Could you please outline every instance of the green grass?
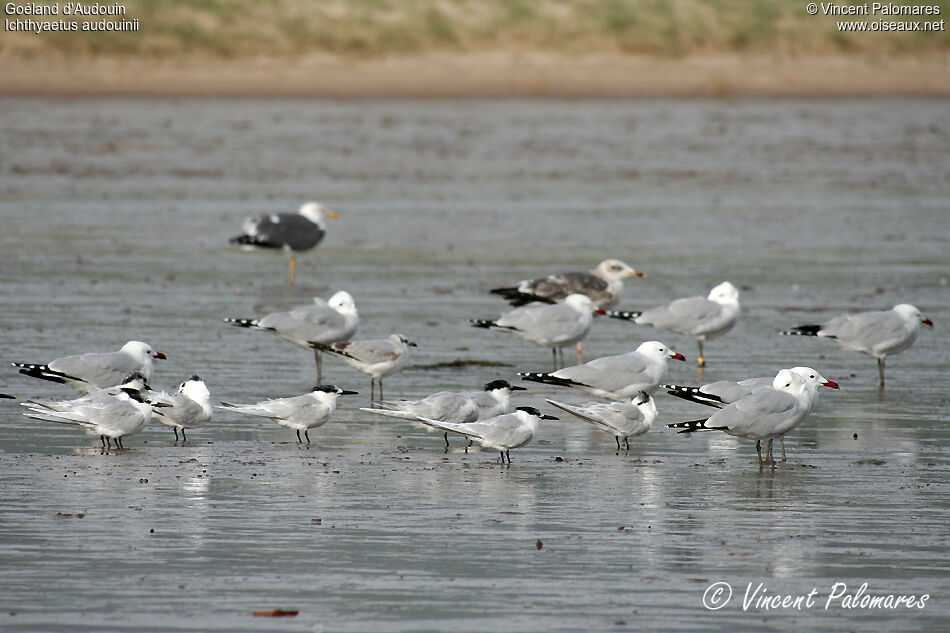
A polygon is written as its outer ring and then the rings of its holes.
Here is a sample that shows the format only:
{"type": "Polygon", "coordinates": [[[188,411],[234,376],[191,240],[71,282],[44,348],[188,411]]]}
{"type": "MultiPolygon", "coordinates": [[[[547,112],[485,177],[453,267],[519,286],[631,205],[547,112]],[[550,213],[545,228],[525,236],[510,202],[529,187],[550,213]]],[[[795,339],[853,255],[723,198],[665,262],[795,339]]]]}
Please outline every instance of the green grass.
{"type": "MultiPolygon", "coordinates": [[[[838,33],[834,17],[806,15],[803,3],[784,0],[125,0],[129,18],[139,18],[141,27],[138,33],[78,33],[37,35],[8,32],[0,43],[0,54],[11,56],[63,55],[175,57],[200,53],[222,58],[265,56],[280,57],[324,53],[360,58],[410,54],[430,51],[475,52],[492,50],[543,51],[567,54],[610,53],[667,56],[715,53],[804,55],[821,54],[930,54],[950,51],[950,36],[947,31],[928,33],[838,33]]],[[[950,15],[950,0],[932,0],[942,8],[938,19],[950,15]]],[[[895,19],[909,21],[923,19],[909,16],[895,19]]]]}

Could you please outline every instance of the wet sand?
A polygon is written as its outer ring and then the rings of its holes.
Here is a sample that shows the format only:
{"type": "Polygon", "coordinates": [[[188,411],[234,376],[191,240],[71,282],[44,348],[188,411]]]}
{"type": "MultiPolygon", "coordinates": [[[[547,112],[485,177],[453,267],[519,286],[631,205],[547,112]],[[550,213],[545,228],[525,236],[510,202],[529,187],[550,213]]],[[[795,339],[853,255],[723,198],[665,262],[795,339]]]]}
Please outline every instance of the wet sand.
{"type": "MultiPolygon", "coordinates": [[[[950,619],[950,428],[947,424],[948,222],[950,131],[941,99],[767,100],[516,100],[114,99],[58,100],[0,98],[0,287],[3,361],[39,361],[142,339],[169,356],[156,366],[155,386],[173,387],[195,372],[207,381],[215,401],[240,402],[303,392],[314,382],[313,355],[273,336],[227,326],[223,317],[254,317],[347,289],[361,310],[360,338],[402,332],[418,343],[409,367],[385,380],[387,396],[416,398],[440,389],[473,389],[491,379],[549,367],[550,351],[468,325],[467,318],[494,318],[506,307],[487,289],[549,272],[589,269],[604,257],[619,257],[650,276],[629,281],[619,307],[636,310],[697,293],[727,278],[740,288],[743,313],[735,330],[706,346],[705,380],[765,375],[782,366],[813,365],[843,389],[823,392],[816,412],[787,438],[789,461],[772,470],[757,468],[753,443],[716,434],[682,437],[663,426],[709,413],[697,405],[658,396],[659,420],[627,453],[617,454],[613,439],[577,421],[551,422],[503,468],[492,451],[443,453],[441,436],[362,413],[370,381],[344,365],[326,361],[326,380],[363,393],[343,400],[331,424],[310,433],[314,445],[298,447],[293,432],[265,421],[218,411],[213,422],[176,446],[171,429],[154,423],[118,452],[101,453],[97,439],[57,425],[26,419],[15,402],[0,401],[0,628],[15,631],[306,631],[850,630],[937,631],[950,619]],[[888,361],[888,388],[880,393],[874,360],[818,340],[778,336],[778,330],[846,312],[888,307],[903,300],[915,303],[935,322],[911,349],[888,361]],[[279,253],[244,253],[227,244],[247,214],[290,210],[313,197],[340,212],[317,251],[300,260],[295,288],[286,286],[287,259],[279,253]],[[893,611],[822,607],[835,582],[881,594],[931,594],[925,609],[893,611]],[[742,595],[749,582],[783,594],[821,593],[813,610],[742,609],[742,595]],[[705,590],[719,580],[733,584],[733,602],[715,613],[702,607],[705,590]],[[296,618],[260,619],[254,610],[298,609],[296,618]]],[[[688,384],[698,379],[692,340],[628,323],[598,319],[584,345],[590,358],[625,351],[644,340],[660,339],[691,359],[670,365],[670,380],[688,384]]],[[[25,398],[63,398],[70,390],[21,376],[7,366],[0,389],[25,398]]],[[[588,398],[533,384],[517,401],[549,411],[545,397],[579,404],[588,398]]]]}

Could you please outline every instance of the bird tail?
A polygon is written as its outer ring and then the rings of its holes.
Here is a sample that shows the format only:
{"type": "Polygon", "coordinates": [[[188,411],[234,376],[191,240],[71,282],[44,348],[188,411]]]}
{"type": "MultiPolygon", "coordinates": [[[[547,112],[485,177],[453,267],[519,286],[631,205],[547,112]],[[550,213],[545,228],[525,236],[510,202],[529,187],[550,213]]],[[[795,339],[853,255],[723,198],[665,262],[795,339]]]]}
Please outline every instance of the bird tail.
{"type": "Polygon", "coordinates": [[[585,413],[584,411],[576,407],[550,399],[546,399],[546,402],[596,427],[609,432],[614,431],[609,426],[585,413]]]}
{"type": "Polygon", "coordinates": [[[348,342],[344,341],[332,344],[328,344],[316,341],[307,341],[310,347],[316,350],[341,357],[344,357],[356,360],[354,356],[345,351],[345,348],[348,342]]]}
{"type": "Polygon", "coordinates": [[[611,310],[605,312],[608,317],[616,319],[623,320],[634,321],[642,315],[642,311],[619,311],[611,310]]]}
{"type": "Polygon", "coordinates": [[[669,428],[675,428],[682,429],[677,433],[690,433],[698,431],[715,430],[725,430],[729,427],[711,427],[707,426],[708,418],[669,424],[666,426],[669,428]]]}
{"type": "Polygon", "coordinates": [[[89,422],[85,419],[72,416],[69,412],[61,412],[39,408],[30,407],[23,415],[30,418],[35,419],[54,422],[74,426],[90,426],[89,422]]]}
{"type": "Polygon", "coordinates": [[[53,370],[47,365],[14,362],[12,365],[18,368],[20,373],[28,376],[45,380],[65,385],[67,381],[84,382],[80,379],[59,371],[53,370]]]}
{"type": "Polygon", "coordinates": [[[225,318],[224,321],[234,326],[246,328],[268,330],[273,328],[263,328],[261,327],[258,319],[225,318]]]}
{"type": "Polygon", "coordinates": [[[583,384],[569,379],[557,377],[550,373],[530,372],[519,372],[518,375],[524,380],[567,387],[578,386],[588,386],[583,384]]]}
{"type": "Polygon", "coordinates": [[[518,307],[536,302],[547,303],[552,304],[557,302],[550,299],[521,291],[516,287],[507,287],[505,288],[499,288],[491,289],[490,293],[499,295],[503,297],[513,306],[518,307]]]}
{"type": "Polygon", "coordinates": [[[361,411],[407,420],[416,420],[417,416],[407,412],[395,409],[367,408],[362,408],[358,409],[361,411]]]}
{"type": "Polygon", "coordinates": [[[221,402],[218,408],[220,408],[250,415],[256,415],[260,416],[265,414],[260,412],[257,408],[257,405],[251,405],[233,404],[225,402],[221,402]]]}
{"type": "Polygon", "coordinates": [[[495,321],[484,319],[470,319],[469,322],[473,327],[503,331],[514,331],[518,329],[511,326],[504,326],[500,325],[495,321]]]}
{"type": "Polygon", "coordinates": [[[814,324],[810,325],[806,325],[800,326],[781,332],[782,335],[809,336],[818,336],[818,332],[822,329],[821,325],[814,324]]]}
{"type": "Polygon", "coordinates": [[[415,416],[415,419],[428,426],[436,428],[440,430],[459,434],[473,438],[479,438],[478,435],[464,429],[463,425],[435,420],[421,416],[415,416]]]}
{"type": "Polygon", "coordinates": [[[670,384],[662,384],[659,388],[666,389],[668,394],[685,400],[717,408],[723,408],[727,405],[720,397],[713,394],[702,392],[700,387],[695,387],[670,384]]]}

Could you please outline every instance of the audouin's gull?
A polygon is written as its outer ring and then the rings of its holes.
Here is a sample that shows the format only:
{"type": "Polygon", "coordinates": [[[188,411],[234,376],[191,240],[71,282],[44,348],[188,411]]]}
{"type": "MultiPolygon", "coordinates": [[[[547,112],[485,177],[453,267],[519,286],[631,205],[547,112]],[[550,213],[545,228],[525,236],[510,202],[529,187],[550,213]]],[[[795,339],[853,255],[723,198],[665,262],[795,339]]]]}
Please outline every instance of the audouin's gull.
{"type": "Polygon", "coordinates": [[[670,358],[685,361],[685,356],[672,350],[659,341],[649,341],[639,345],[636,350],[625,354],[602,357],[583,364],[569,367],[548,373],[519,372],[519,376],[526,380],[581,390],[597,397],[619,401],[631,398],[642,391],[652,395],[666,378],[667,372],[667,362],[670,358]]]}
{"type": "Polygon", "coordinates": [[[141,373],[147,381],[152,379],[153,371],[153,359],[166,359],[165,354],[156,351],[148,344],[138,341],[130,341],[116,352],[97,353],[92,352],[55,359],[46,364],[12,363],[22,374],[41,379],[68,385],[80,393],[87,393],[121,384],[132,374],[136,372],[141,373]]]}
{"type": "Polygon", "coordinates": [[[921,323],[933,327],[932,321],[928,318],[924,318],[915,306],[908,304],[899,304],[886,311],[872,311],[838,316],[820,325],[804,325],[782,332],[787,335],[812,336],[832,339],[842,348],[867,354],[877,359],[881,389],[885,384],[885,360],[887,356],[899,353],[909,348],[917,339],[921,323]]]}
{"type": "MultiPolygon", "coordinates": [[[[272,332],[281,338],[301,347],[309,349],[313,347],[312,343],[331,343],[349,340],[355,332],[359,323],[359,315],[352,296],[347,291],[338,291],[327,301],[315,296],[312,304],[297,307],[285,312],[274,312],[260,319],[226,318],[225,321],[233,325],[255,330],[272,332]]],[[[322,362],[319,350],[314,351],[317,370],[317,385],[322,383],[322,362]]]]}
{"type": "Polygon", "coordinates": [[[756,440],[756,447],[760,466],[764,463],[775,464],[769,443],[765,462],[761,455],[761,440],[770,440],[784,435],[800,424],[811,412],[807,399],[802,397],[805,390],[805,381],[797,374],[787,369],[782,369],[776,375],[770,387],[758,388],[747,396],[736,401],[707,418],[671,424],[667,427],[681,429],[680,433],[718,430],[734,436],[756,440]]]}
{"type": "Polygon", "coordinates": [[[727,334],[734,326],[740,314],[739,290],[727,280],[712,288],[707,297],[699,295],[675,300],[668,304],[643,311],[611,311],[606,313],[612,318],[627,320],[688,336],[697,341],[699,353],[697,360],[699,367],[705,367],[703,343],[727,334]]]}
{"type": "MultiPolygon", "coordinates": [[[[723,380],[698,386],[689,386],[666,384],[660,386],[669,394],[679,398],[717,408],[722,408],[748,395],[757,388],[770,387],[775,378],[769,377],[757,377],[736,382],[723,380]]],[[[799,375],[805,382],[805,389],[802,395],[806,400],[810,412],[814,410],[819,398],[818,387],[823,386],[833,389],[839,389],[838,383],[825,379],[816,369],[800,366],[789,369],[799,375]]],[[[783,435],[780,439],[782,451],[782,461],[787,461],[783,435]]]]}
{"type": "Polygon", "coordinates": [[[562,303],[552,304],[532,304],[517,308],[506,313],[496,320],[469,320],[473,326],[512,334],[537,345],[551,348],[555,370],[563,365],[563,348],[580,342],[590,331],[594,311],[597,310],[590,298],[582,294],[576,293],[569,295],[562,303]],[[562,354],[558,364],[558,352],[562,354]]]}

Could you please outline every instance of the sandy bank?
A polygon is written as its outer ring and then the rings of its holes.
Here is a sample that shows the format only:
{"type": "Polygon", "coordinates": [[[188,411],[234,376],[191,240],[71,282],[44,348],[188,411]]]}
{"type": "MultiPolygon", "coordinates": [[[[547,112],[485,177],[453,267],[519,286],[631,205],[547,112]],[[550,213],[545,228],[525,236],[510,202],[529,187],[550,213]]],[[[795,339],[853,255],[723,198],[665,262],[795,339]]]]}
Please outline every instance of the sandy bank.
{"type": "Polygon", "coordinates": [[[180,61],[155,61],[136,58],[9,60],[0,65],[0,94],[60,97],[121,96],[330,97],[353,98],[370,97],[453,98],[496,97],[706,97],[739,96],[786,97],[799,96],[950,95],[950,63],[946,56],[869,59],[864,57],[788,58],[731,56],[668,58],[599,55],[569,58],[545,53],[483,53],[452,55],[434,55],[355,61],[322,56],[290,60],[261,58],[224,61],[211,58],[190,58],[180,61]]]}

